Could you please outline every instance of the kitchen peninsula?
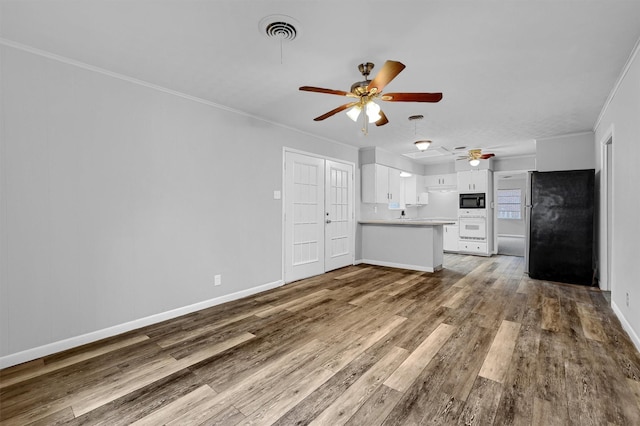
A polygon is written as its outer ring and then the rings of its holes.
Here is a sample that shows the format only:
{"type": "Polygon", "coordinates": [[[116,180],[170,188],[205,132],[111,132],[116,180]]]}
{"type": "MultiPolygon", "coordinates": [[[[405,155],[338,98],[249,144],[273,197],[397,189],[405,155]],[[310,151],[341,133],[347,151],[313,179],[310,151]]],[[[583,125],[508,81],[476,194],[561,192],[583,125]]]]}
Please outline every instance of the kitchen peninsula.
{"type": "Polygon", "coordinates": [[[362,262],[373,265],[393,267],[428,272],[434,272],[442,268],[443,258],[443,226],[456,222],[424,219],[392,219],[388,220],[360,220],[361,230],[362,252],[362,262]]]}

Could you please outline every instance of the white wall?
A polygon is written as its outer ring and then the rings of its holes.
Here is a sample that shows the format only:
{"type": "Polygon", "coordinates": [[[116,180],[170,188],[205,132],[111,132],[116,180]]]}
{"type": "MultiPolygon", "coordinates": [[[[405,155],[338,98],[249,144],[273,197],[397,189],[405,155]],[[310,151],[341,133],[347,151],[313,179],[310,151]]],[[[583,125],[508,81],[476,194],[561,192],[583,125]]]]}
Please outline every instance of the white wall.
{"type": "MultiPolygon", "coordinates": [[[[640,56],[637,45],[633,56],[610,100],[604,109],[595,129],[595,151],[598,155],[597,164],[599,173],[601,158],[601,143],[605,143],[609,133],[613,130],[613,226],[611,278],[612,306],[636,344],[640,349],[640,280],[640,265],[637,247],[640,236],[640,226],[638,226],[638,212],[640,212],[640,199],[637,195],[637,188],[640,181],[640,170],[637,160],[640,156],[640,56]],[[629,306],[625,305],[627,292],[630,300],[629,306]]],[[[599,228],[601,232],[605,229],[604,217],[599,214],[599,228]]],[[[603,197],[600,197],[600,212],[604,210],[603,197]]],[[[599,240],[607,241],[602,233],[599,240]]],[[[600,258],[605,257],[601,247],[600,258]]],[[[600,179],[601,185],[605,179],[600,179]]]]}
{"type": "Polygon", "coordinates": [[[493,158],[493,168],[494,172],[499,172],[504,171],[508,172],[517,171],[531,171],[536,170],[536,155],[527,155],[525,156],[503,158],[497,157],[493,158]]]}
{"type": "Polygon", "coordinates": [[[201,102],[5,46],[0,46],[1,150],[0,316],[0,368],[98,337],[105,330],[116,331],[157,314],[236,295],[279,284],[282,279],[282,201],[273,199],[273,190],[282,190],[282,162],[284,146],[358,163],[357,149],[329,142],[201,102]],[[213,274],[222,274],[222,286],[213,287],[213,274]]]}
{"type": "Polygon", "coordinates": [[[457,220],[458,216],[459,194],[456,190],[449,192],[429,192],[429,202],[427,205],[420,207],[418,213],[419,217],[432,218],[452,219],[457,220]]]}
{"type": "Polygon", "coordinates": [[[536,169],[543,172],[548,171],[572,170],[595,169],[595,156],[593,148],[594,138],[594,132],[581,133],[536,140],[536,169]]]}

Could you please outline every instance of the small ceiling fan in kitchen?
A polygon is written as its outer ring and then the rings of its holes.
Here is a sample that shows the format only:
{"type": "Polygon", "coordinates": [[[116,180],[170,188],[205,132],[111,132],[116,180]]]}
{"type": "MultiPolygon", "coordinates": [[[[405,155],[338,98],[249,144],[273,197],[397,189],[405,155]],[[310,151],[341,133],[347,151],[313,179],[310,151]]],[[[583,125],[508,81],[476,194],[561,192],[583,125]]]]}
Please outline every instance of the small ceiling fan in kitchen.
{"type": "Polygon", "coordinates": [[[485,153],[483,154],[481,149],[469,149],[467,155],[457,157],[460,159],[465,159],[469,160],[469,164],[474,167],[479,165],[481,160],[488,159],[496,155],[492,153],[485,153]]]}
{"type": "Polygon", "coordinates": [[[382,91],[388,83],[392,81],[406,66],[400,62],[387,60],[373,80],[369,80],[368,77],[375,65],[369,62],[361,64],[357,67],[365,79],[357,82],[352,85],[349,92],[345,91],[308,86],[302,86],[298,90],[344,96],[355,99],[354,101],[344,104],[324,114],[314,118],[314,121],[321,121],[347,109],[347,116],[356,122],[361,114],[363,125],[362,132],[368,134],[368,124],[373,122],[377,126],[386,125],[389,121],[380,107],[375,101],[380,100],[390,102],[439,102],[442,98],[442,93],[408,93],[400,92],[383,94],[382,91]]]}

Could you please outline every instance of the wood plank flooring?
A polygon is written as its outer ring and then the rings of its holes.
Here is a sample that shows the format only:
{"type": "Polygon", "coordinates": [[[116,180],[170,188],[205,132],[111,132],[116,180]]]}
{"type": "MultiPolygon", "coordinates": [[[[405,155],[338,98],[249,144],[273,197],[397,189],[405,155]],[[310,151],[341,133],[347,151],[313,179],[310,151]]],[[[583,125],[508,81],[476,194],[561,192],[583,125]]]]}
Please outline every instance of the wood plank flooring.
{"type": "Polygon", "coordinates": [[[365,265],[352,266],[249,297],[0,371],[0,425],[125,425],[194,424],[247,425],[417,425],[424,424],[507,425],[640,425],[640,357],[599,289],[533,280],[523,275],[523,258],[503,256],[485,257],[445,255],[445,269],[434,274],[365,265]]]}

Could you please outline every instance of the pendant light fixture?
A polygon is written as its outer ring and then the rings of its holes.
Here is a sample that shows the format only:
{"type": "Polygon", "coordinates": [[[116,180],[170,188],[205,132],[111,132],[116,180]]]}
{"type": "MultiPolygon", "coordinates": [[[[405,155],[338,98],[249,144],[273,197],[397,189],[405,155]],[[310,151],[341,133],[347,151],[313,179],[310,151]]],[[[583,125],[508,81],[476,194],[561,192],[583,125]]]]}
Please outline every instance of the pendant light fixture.
{"type": "MultiPolygon", "coordinates": [[[[432,142],[429,140],[415,140],[414,144],[418,150],[422,151],[426,151],[430,146],[432,142]]],[[[422,115],[413,115],[408,117],[409,121],[413,121],[414,123],[414,137],[417,137],[417,123],[418,121],[423,119],[425,117],[422,115]]]]}

